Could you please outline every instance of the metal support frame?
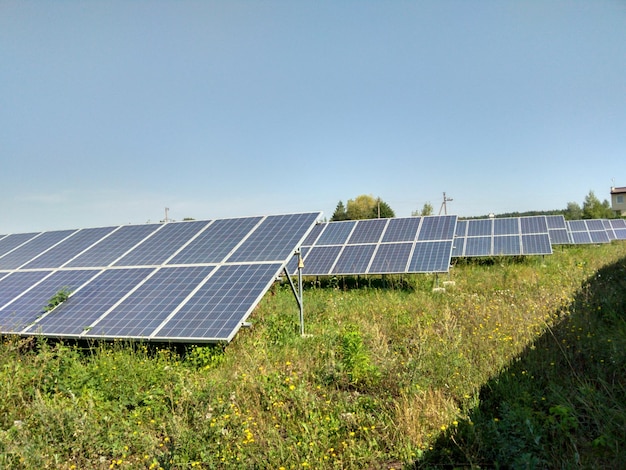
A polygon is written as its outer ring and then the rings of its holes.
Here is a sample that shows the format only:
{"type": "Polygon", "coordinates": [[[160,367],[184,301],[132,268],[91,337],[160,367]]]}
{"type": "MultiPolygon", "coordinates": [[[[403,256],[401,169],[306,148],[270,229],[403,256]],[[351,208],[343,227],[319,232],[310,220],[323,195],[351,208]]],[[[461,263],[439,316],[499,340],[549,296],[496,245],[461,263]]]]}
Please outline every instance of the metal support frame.
{"type": "Polygon", "coordinates": [[[286,275],[299,308],[299,312],[300,330],[301,336],[304,336],[304,318],[303,297],[302,276],[302,272],[303,264],[300,249],[295,254],[298,258],[298,284],[297,289],[294,284],[288,271],[286,265],[284,268],[285,275],[286,275]]]}

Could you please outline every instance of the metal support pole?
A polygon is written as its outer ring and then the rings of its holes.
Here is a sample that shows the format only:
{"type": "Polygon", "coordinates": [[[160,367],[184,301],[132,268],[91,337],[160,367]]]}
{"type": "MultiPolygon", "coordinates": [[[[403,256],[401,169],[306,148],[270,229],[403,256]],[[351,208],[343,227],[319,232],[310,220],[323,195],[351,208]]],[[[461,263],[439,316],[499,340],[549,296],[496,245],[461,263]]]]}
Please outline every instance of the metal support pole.
{"type": "Polygon", "coordinates": [[[285,274],[288,280],[297,303],[299,307],[299,311],[300,331],[302,336],[304,336],[304,318],[303,297],[302,276],[302,272],[303,264],[301,254],[299,250],[296,254],[298,257],[298,287],[296,288],[286,267],[286,265],[284,269],[285,274]]]}

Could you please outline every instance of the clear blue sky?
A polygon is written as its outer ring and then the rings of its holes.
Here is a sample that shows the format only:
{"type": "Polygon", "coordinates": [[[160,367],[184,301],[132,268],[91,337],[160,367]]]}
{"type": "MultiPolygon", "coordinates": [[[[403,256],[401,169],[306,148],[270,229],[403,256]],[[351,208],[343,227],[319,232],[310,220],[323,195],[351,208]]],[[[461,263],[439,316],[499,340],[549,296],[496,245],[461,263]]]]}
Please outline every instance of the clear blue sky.
{"type": "Polygon", "coordinates": [[[614,177],[616,186],[626,186],[626,1],[273,1],[0,1],[0,233],[6,233],[138,223],[163,219],[165,206],[173,220],[316,211],[330,217],[337,203],[366,193],[382,198],[402,217],[430,202],[438,213],[444,190],[452,199],[448,212],[468,216],[516,211],[562,209],[571,201],[581,204],[589,191],[606,200],[614,177]]]}

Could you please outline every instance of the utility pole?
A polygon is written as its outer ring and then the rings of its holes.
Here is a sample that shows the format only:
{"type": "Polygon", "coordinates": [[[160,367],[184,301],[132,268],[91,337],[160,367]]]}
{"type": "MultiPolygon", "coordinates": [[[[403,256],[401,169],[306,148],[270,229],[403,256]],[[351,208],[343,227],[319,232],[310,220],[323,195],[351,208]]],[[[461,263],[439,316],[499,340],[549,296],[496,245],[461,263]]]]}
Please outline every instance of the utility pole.
{"type": "Polygon", "coordinates": [[[169,208],[165,207],[165,216],[164,223],[168,223],[169,222],[168,215],[169,208]]]}
{"type": "Polygon", "coordinates": [[[445,215],[447,215],[447,202],[453,201],[453,199],[446,196],[446,192],[443,192],[443,200],[442,204],[440,208],[439,214],[440,216],[443,209],[445,215]]]}

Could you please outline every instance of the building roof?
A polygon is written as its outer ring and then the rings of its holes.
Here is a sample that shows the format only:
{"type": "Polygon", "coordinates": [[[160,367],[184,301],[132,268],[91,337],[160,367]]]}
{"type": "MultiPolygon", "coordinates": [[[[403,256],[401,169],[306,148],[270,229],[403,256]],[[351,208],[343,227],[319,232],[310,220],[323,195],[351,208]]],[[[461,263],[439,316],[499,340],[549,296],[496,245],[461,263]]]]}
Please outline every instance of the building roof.
{"type": "Polygon", "coordinates": [[[612,187],[611,190],[611,194],[619,194],[626,193],[626,187],[612,187]]]}

